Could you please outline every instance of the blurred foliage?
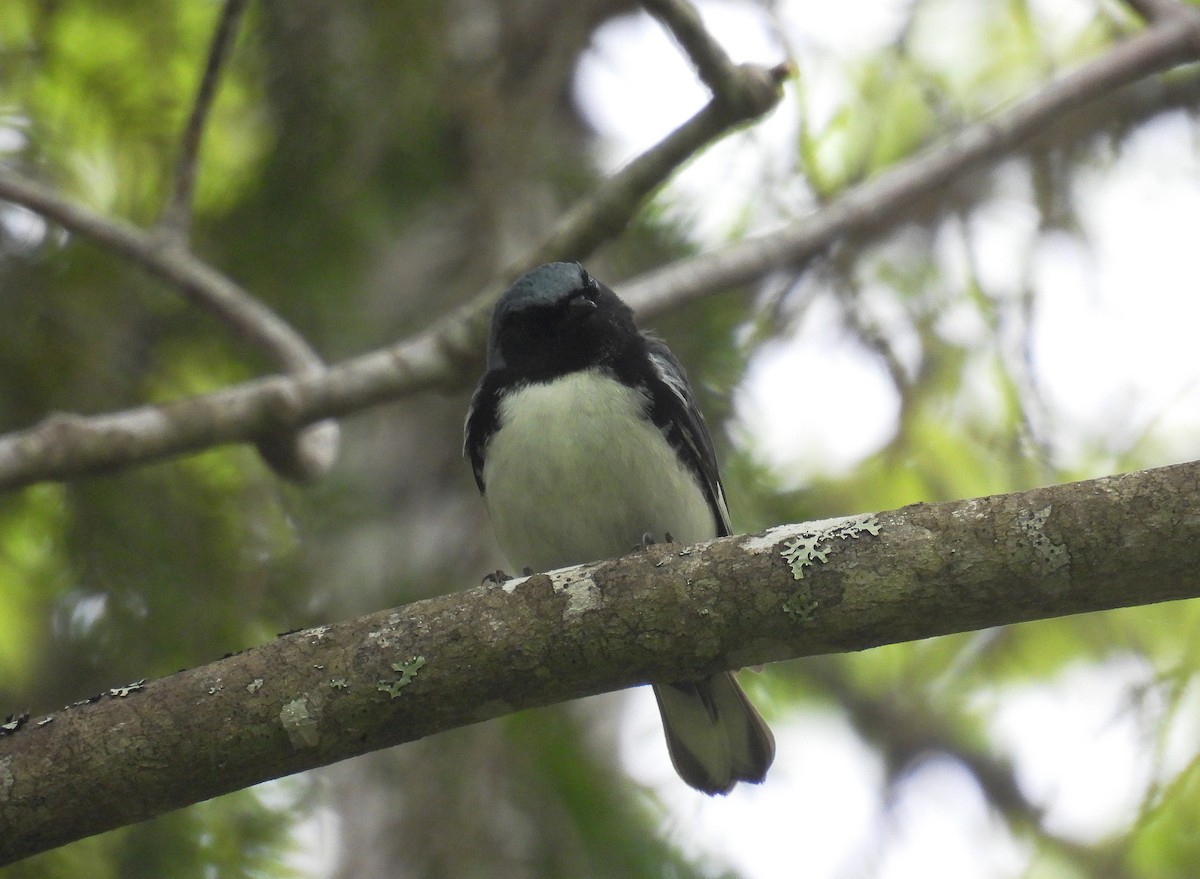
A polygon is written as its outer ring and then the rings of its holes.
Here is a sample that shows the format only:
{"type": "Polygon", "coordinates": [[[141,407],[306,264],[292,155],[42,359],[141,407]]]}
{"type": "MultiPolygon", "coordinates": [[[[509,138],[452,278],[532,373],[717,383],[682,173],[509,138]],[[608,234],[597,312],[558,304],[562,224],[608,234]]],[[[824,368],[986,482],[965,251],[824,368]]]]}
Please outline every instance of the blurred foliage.
{"type": "MultiPolygon", "coordinates": [[[[571,96],[573,72],[598,27],[630,4],[595,0],[580,4],[275,0],[251,5],[204,137],[194,221],[195,249],[281,313],[330,359],[366,351],[430,324],[543,234],[558,211],[599,179],[594,140],[571,96]]],[[[1157,89],[1131,89],[992,172],[958,182],[871,241],[844,241],[818,261],[753,290],[731,290],[655,324],[688,366],[722,453],[735,523],[742,529],[925,501],[974,496],[1159,463],[1155,435],[1065,441],[1039,393],[1027,346],[1038,293],[1027,283],[999,287],[979,265],[977,223],[995,204],[1019,202],[1035,219],[1009,258],[1026,279],[1037,243],[1054,233],[1086,245],[1076,183],[1118,161],[1128,137],[1164,112],[1197,106],[1196,75],[1184,71],[1157,89]],[[746,374],[771,346],[810,338],[809,321],[820,308],[836,316],[837,337],[887,378],[897,411],[888,438],[846,467],[774,462],[764,440],[735,425],[746,374]]],[[[196,665],[294,629],[462,587],[499,562],[459,447],[464,394],[410,400],[347,419],[344,460],[318,487],[282,486],[249,449],[217,448],[185,459],[0,496],[0,706],[44,712],[107,687],[196,665]]],[[[1186,732],[1197,727],[1197,603],[1067,618],[783,665],[750,684],[780,729],[807,711],[837,710],[886,766],[876,808],[886,815],[936,756],[963,767],[987,800],[995,839],[1019,841],[1027,876],[1187,876],[1199,855],[1200,759],[1186,732]],[[1083,672],[1111,680],[1144,748],[1145,774],[1126,780],[1139,807],[1095,839],[1055,827],[999,728],[1006,706],[1028,692],[1068,693],[1083,672]]],[[[619,772],[614,718],[598,719],[586,704],[533,711],[373,755],[278,786],[233,795],[44,854],[2,872],[5,877],[106,876],[713,876],[727,867],[701,854],[666,800],[619,772]],[[313,839],[315,814],[329,819],[335,839],[313,839]]],[[[800,53],[790,174],[728,205],[735,234],[807,214],[842,191],[895,165],[964,122],[1017,99],[1067,66],[1101,53],[1136,24],[1115,5],[916,0],[882,49],[800,53]]],[[[220,6],[209,0],[8,0],[0,5],[0,159],[102,212],[150,225],[164,206],[177,145],[220,6]]],[[[19,209],[0,204],[0,430],[20,429],[52,411],[99,412],[205,392],[273,368],[209,318],[126,262],[19,209]]],[[[588,267],[614,282],[711,243],[696,239],[669,187],[588,267]]],[[[822,397],[849,393],[834,374],[797,387],[794,408],[812,422],[823,418],[822,397]]],[[[890,840],[863,839],[863,864],[883,863],[890,840]]],[[[800,826],[791,845],[798,865],[810,832],[800,826]]]]}

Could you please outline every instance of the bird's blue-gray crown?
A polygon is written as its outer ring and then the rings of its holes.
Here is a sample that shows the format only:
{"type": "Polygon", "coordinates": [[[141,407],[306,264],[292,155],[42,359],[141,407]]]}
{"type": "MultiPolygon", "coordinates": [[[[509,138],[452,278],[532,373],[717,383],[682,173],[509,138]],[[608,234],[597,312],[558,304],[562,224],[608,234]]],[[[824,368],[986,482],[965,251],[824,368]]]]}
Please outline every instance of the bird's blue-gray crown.
{"type": "Polygon", "coordinates": [[[499,336],[509,316],[540,306],[551,306],[575,292],[597,284],[577,262],[553,262],[534,268],[518,278],[500,298],[494,308],[488,344],[488,367],[499,366],[504,360],[499,350],[499,336]]]}
{"type": "Polygon", "coordinates": [[[507,312],[520,310],[530,305],[552,303],[587,285],[590,279],[578,262],[553,262],[534,268],[518,278],[497,303],[496,318],[507,312]]]}

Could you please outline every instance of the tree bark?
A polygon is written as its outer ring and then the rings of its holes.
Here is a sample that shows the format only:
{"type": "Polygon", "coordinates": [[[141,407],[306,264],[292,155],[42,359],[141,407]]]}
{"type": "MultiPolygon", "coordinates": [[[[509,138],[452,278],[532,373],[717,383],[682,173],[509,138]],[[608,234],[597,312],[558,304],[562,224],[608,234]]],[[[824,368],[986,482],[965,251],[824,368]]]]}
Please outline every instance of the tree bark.
{"type": "Polygon", "coordinates": [[[780,527],[691,547],[659,545],[626,557],[474,588],[334,625],[304,630],[202,667],[151,682],[114,690],[74,707],[26,721],[0,741],[0,864],[243,787],[508,713],[655,680],[675,680],[727,668],[840,652],[1029,620],[1200,596],[1200,462],[965,501],[914,505],[884,513],[780,527]]]}

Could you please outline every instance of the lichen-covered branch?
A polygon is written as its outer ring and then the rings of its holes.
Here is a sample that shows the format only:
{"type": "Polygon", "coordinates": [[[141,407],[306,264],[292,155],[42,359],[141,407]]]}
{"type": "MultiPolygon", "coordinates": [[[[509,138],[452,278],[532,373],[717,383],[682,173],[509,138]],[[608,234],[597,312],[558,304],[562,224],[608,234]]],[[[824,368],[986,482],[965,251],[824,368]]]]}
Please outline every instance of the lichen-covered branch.
{"type": "Polygon", "coordinates": [[[111,690],[76,706],[21,720],[0,742],[0,864],[261,781],[523,709],[655,680],[675,680],[727,668],[842,651],[1069,614],[1200,596],[1200,462],[956,503],[914,505],[885,513],[777,528],[688,548],[664,544],[624,558],[467,590],[335,625],[306,630],[191,671],[111,690]]]}

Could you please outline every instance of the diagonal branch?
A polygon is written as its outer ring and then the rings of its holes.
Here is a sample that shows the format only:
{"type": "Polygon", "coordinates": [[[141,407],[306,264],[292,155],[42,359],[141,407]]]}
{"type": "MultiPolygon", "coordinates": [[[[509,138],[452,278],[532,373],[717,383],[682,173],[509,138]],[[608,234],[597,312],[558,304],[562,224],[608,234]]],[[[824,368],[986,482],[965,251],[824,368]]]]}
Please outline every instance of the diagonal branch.
{"type": "Polygon", "coordinates": [[[1173,18],[1200,17],[1200,12],[1177,0],[1125,0],[1126,5],[1133,9],[1142,18],[1148,22],[1159,22],[1173,18]]]}
{"type": "MultiPolygon", "coordinates": [[[[742,124],[764,116],[776,106],[782,97],[781,86],[792,71],[785,63],[769,69],[753,65],[735,67],[739,100],[715,98],[662,141],[631,161],[602,184],[596,191],[566,212],[546,240],[510,269],[510,278],[539,263],[567,258],[583,259],[598,246],[623,231],[647,197],[655,191],[688,159],[742,124]]],[[[490,290],[481,298],[490,306],[495,301],[496,293],[490,290]]]]}
{"type": "MultiPolygon", "coordinates": [[[[180,140],[171,195],[156,229],[162,237],[187,252],[199,151],[222,71],[230,55],[247,0],[226,0],[219,18],[192,108],[180,140]]],[[[215,285],[200,284],[185,288],[194,302],[208,309],[235,331],[256,343],[287,371],[297,373],[321,371],[324,362],[291,327],[237,285],[219,283],[215,285]]],[[[337,459],[340,443],[340,427],[330,420],[290,433],[276,431],[261,436],[257,442],[259,452],[270,467],[281,475],[299,481],[311,481],[327,473],[337,459]]]]}
{"type": "MultiPolygon", "coordinates": [[[[214,310],[258,344],[280,351],[286,369],[301,375],[256,380],[208,396],[92,417],[53,414],[34,428],[0,437],[0,490],[47,478],[60,479],[158,459],[228,442],[264,442],[288,426],[292,429],[369,405],[439,386],[454,387],[477,364],[496,292],[491,288],[414,339],[346,362],[326,372],[305,341],[234,282],[186,252],[119,220],[107,219],[9,171],[0,168],[0,197],[23,205],[130,258],[214,310]]],[[[763,87],[745,89],[746,103],[712,102],[659,143],[614,174],[561,218],[548,238],[507,272],[510,278],[532,265],[556,259],[580,258],[623,229],[647,198],[690,156],[734,128],[770,110],[778,101],[786,68],[765,69],[747,65],[741,73],[763,87]]]]}
{"type": "Polygon", "coordinates": [[[684,260],[649,273],[624,287],[624,297],[639,311],[672,310],[691,300],[756,280],[771,271],[798,267],[845,235],[874,236],[905,211],[940,193],[962,175],[999,160],[1062,121],[1063,117],[1112,91],[1200,57],[1200,14],[1170,18],[1116,45],[1104,55],[1047,84],[1040,91],[1003,112],[968,126],[945,142],[852,189],[826,205],[822,210],[777,232],[740,242],[716,252],[684,260]]]}
{"type": "MultiPolygon", "coordinates": [[[[338,364],[322,374],[259,379],[203,397],[94,417],[54,416],[26,430],[0,436],[0,491],[47,479],[63,479],[176,455],[224,443],[254,441],[282,424],[296,427],[427,390],[461,388],[479,365],[491,307],[500,284],[409,340],[338,364]]],[[[721,250],[677,262],[622,285],[621,294],[645,317],[676,309],[690,300],[754,280],[782,267],[797,266],[845,236],[876,236],[907,209],[944,191],[946,183],[1003,158],[1109,92],[1200,57],[1200,28],[1190,21],[1172,20],[1144,31],[1002,113],[972,125],[938,146],[844,194],[817,213],[774,233],[739,242],[721,250]]],[[[514,271],[552,258],[579,258],[598,243],[595,232],[604,216],[617,228],[631,217],[646,193],[661,183],[675,166],[645,156],[631,163],[564,218],[553,235],[514,271]]],[[[100,226],[112,247],[165,272],[169,265],[158,248],[133,245],[120,226],[100,226]]],[[[0,170],[0,194],[67,224],[44,207],[78,215],[80,207],[31,200],[29,186],[15,187],[11,174],[0,170]]],[[[695,121],[715,112],[711,105],[653,149],[672,161],[708,126],[695,121]]]]}
{"type": "Polygon", "coordinates": [[[1104,876],[1108,879],[1133,879],[1122,864],[1110,858],[1108,846],[1087,846],[1044,827],[1042,807],[1031,800],[1022,789],[1011,761],[987,750],[945,718],[944,714],[926,705],[915,706],[892,695],[869,696],[862,693],[845,672],[845,666],[828,658],[811,660],[804,665],[805,676],[814,680],[835,697],[861,735],[875,743],[881,750],[893,776],[905,772],[933,754],[945,754],[961,764],[971,773],[990,805],[1002,815],[1014,831],[1027,834],[1040,847],[1077,868],[1081,876],[1104,876]]]}
{"type": "Polygon", "coordinates": [[[734,103],[742,103],[744,90],[748,84],[738,65],[734,64],[722,47],[705,27],[696,7],[686,0],[642,0],[642,6],[668,29],[689,57],[700,78],[716,98],[734,103]]]}
{"type": "MultiPolygon", "coordinates": [[[[166,237],[145,231],[118,218],[108,218],[8,169],[0,168],[0,198],[29,208],[74,233],[82,235],[133,261],[224,321],[248,343],[271,354],[284,370],[299,376],[319,374],[325,368],[322,360],[299,333],[235,282],[166,237]]],[[[282,440],[266,421],[260,430],[241,438],[258,441],[265,454],[282,474],[304,480],[327,471],[337,456],[338,432],[337,424],[320,424],[306,430],[297,444],[289,437],[282,440]]]]}
{"type": "Polygon", "coordinates": [[[1200,520],[1193,500],[1200,492],[1200,462],[966,501],[913,505],[891,512],[777,528],[682,549],[664,543],[639,554],[442,596],[347,622],[303,631],[197,669],[106,693],[85,705],[27,721],[0,743],[0,864],[252,784],[508,713],[654,680],[677,680],[728,668],[868,647],[1043,618],[1200,596],[1200,520]]]}
{"type": "MultiPolygon", "coordinates": [[[[232,47],[246,0],[227,0],[220,17],[197,93],[182,136],[174,174],[172,194],[156,230],[150,233],[116,218],[106,218],[13,171],[0,168],[0,197],[24,206],[128,258],[184,293],[190,301],[212,313],[251,345],[267,353],[284,371],[300,374],[323,370],[323,361],[298,332],[233,281],[191,255],[187,245],[197,160],[202,137],[222,70],[232,47]]],[[[340,429],[332,422],[310,426],[295,434],[265,433],[257,439],[263,457],[279,474],[304,482],[326,473],[337,458],[340,429]]]]}
{"type": "Polygon", "coordinates": [[[166,241],[160,236],[115,217],[105,217],[41,184],[28,179],[9,169],[0,167],[0,198],[23,206],[57,223],[69,231],[88,238],[129,260],[183,293],[192,301],[207,308],[235,329],[245,341],[254,346],[271,352],[284,369],[298,371],[321,364],[320,358],[303,337],[231,279],[185,250],[166,241]]]}
{"type": "Polygon", "coordinates": [[[159,226],[165,232],[181,241],[187,241],[190,225],[197,163],[202,137],[215,96],[221,72],[230,54],[247,0],[226,0],[211,43],[208,57],[191,111],[180,140],[179,151],[174,172],[171,198],[160,219],[159,226]]]}

